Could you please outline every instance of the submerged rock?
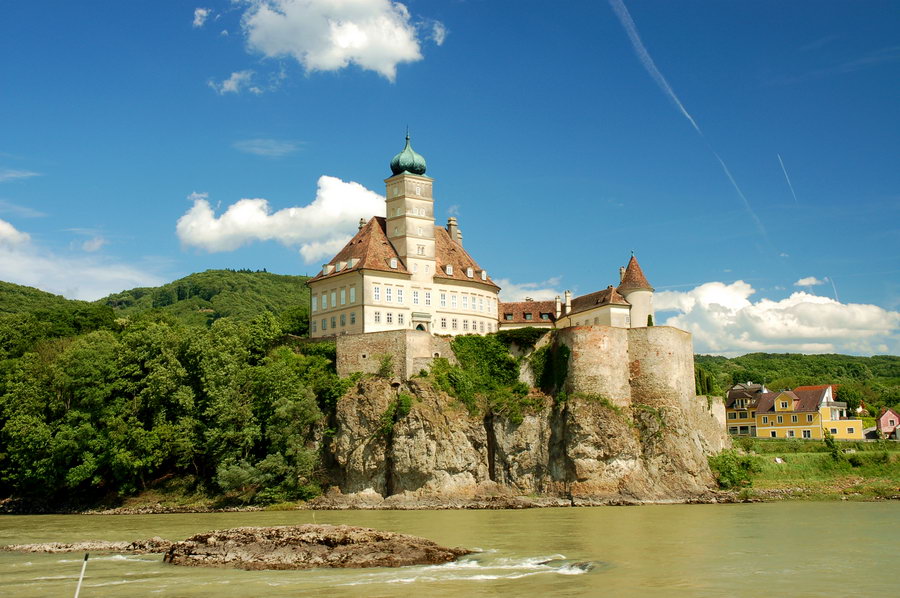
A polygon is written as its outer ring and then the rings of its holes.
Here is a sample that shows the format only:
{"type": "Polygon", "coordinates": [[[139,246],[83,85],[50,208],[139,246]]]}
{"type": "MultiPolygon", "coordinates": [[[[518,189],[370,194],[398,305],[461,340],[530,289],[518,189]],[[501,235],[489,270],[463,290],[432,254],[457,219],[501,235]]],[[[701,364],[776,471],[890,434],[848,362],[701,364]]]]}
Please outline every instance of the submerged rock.
{"type": "Polygon", "coordinates": [[[301,569],[327,567],[348,568],[387,567],[445,563],[472,552],[462,548],[446,548],[424,538],[360,527],[307,524],[299,526],[267,527],[247,527],[213,531],[199,534],[172,545],[164,557],[164,561],[175,565],[237,568],[250,570],[271,569],[301,569]]]}

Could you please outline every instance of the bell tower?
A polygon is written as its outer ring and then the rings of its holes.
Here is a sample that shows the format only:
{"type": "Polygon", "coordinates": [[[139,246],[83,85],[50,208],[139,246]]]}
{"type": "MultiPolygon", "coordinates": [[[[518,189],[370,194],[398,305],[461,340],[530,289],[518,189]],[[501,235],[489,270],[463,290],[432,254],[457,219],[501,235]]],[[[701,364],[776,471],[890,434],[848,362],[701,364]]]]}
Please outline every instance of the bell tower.
{"type": "Polygon", "coordinates": [[[426,167],[425,159],[412,149],[408,133],[404,149],[392,159],[390,165],[393,175],[385,180],[386,188],[386,217],[387,237],[405,264],[413,281],[429,282],[433,280],[435,265],[434,204],[432,191],[433,179],[425,175],[426,167]]]}

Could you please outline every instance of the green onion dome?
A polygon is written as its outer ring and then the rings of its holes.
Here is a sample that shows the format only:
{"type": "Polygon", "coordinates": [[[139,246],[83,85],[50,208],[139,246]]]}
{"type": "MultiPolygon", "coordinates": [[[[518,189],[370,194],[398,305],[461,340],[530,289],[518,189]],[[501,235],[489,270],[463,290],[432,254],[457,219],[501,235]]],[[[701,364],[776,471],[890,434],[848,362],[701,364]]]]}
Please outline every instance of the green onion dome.
{"type": "Polygon", "coordinates": [[[390,167],[394,175],[398,175],[402,173],[406,173],[418,175],[424,175],[426,171],[426,162],[424,158],[413,150],[410,143],[410,138],[408,134],[406,136],[406,144],[403,150],[391,160],[390,167]]]}

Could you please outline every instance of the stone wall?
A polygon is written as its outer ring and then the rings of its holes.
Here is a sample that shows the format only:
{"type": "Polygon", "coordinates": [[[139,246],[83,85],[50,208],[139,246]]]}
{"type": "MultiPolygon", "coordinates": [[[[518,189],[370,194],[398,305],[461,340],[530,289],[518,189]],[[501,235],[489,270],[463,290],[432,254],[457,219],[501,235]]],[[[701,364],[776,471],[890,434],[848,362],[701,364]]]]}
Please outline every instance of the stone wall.
{"type": "Polygon", "coordinates": [[[557,331],[556,343],[566,346],[570,352],[565,391],[569,394],[598,395],[606,398],[621,407],[629,407],[631,400],[629,381],[628,360],[628,337],[629,329],[604,326],[581,326],[565,328],[557,331]]]}
{"type": "Polygon", "coordinates": [[[384,355],[391,355],[392,376],[405,380],[424,369],[429,370],[433,358],[442,356],[456,362],[450,347],[450,338],[434,336],[427,332],[412,330],[393,330],[354,335],[343,335],[336,338],[337,361],[336,366],[338,375],[345,376],[358,372],[373,374],[378,372],[384,355]]]}

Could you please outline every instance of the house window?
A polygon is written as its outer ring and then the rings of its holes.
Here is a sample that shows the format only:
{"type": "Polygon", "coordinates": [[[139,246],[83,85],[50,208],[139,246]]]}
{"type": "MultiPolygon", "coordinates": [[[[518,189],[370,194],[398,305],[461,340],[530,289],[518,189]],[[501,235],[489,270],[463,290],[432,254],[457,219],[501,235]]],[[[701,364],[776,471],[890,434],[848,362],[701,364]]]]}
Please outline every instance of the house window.
{"type": "Polygon", "coordinates": [[[756,412],[752,411],[750,413],[750,418],[755,418],[755,413],[756,412]]]}
{"type": "Polygon", "coordinates": [[[853,427],[848,427],[847,429],[847,433],[850,435],[854,434],[855,430],[853,427]]]}
{"type": "Polygon", "coordinates": [[[340,317],[340,323],[341,327],[347,326],[346,325],[346,314],[341,314],[340,317]]]}
{"type": "Polygon", "coordinates": [[[734,426],[728,428],[730,434],[736,435],[738,432],[738,427],[734,426]]]}
{"type": "Polygon", "coordinates": [[[444,317],[442,317],[440,321],[441,327],[442,329],[446,329],[447,327],[447,319],[444,317]]]}
{"type": "Polygon", "coordinates": [[[792,415],[791,418],[792,423],[797,423],[798,421],[798,416],[796,415],[792,415]]]}
{"type": "Polygon", "coordinates": [[[397,295],[396,302],[399,303],[403,303],[404,299],[403,294],[404,292],[402,288],[398,288],[397,291],[397,295]]]}
{"type": "Polygon", "coordinates": [[[381,299],[381,291],[380,287],[376,285],[376,286],[373,287],[373,297],[374,301],[380,301],[381,299]]]}
{"type": "Polygon", "coordinates": [[[322,293],[321,299],[322,305],[322,309],[327,311],[328,307],[328,297],[327,293],[322,293]]]}
{"type": "Polygon", "coordinates": [[[340,291],[340,304],[345,306],[346,302],[346,290],[342,288],[340,291]]]}
{"type": "Polygon", "coordinates": [[[802,433],[802,437],[805,439],[810,439],[811,437],[811,431],[809,430],[803,430],[802,433]]]}
{"type": "Polygon", "coordinates": [[[426,291],[424,294],[424,301],[426,306],[430,306],[431,304],[431,292],[426,291]]]}
{"type": "Polygon", "coordinates": [[[513,314],[511,313],[504,313],[504,319],[507,321],[512,321],[513,319],[513,314]]]}
{"type": "Polygon", "coordinates": [[[729,412],[728,415],[728,419],[737,419],[737,414],[734,412],[729,412]]]}
{"type": "Polygon", "coordinates": [[[398,324],[403,325],[404,323],[404,314],[399,312],[397,316],[398,324]]]}
{"type": "Polygon", "coordinates": [[[393,297],[392,296],[393,290],[390,286],[385,289],[385,301],[387,302],[391,302],[393,297]]]}
{"type": "Polygon", "coordinates": [[[458,327],[456,318],[452,318],[454,319],[451,319],[451,329],[453,330],[457,330],[458,327]]]}
{"type": "Polygon", "coordinates": [[[419,291],[413,289],[412,294],[412,301],[413,305],[419,305],[419,291]]]}
{"type": "Polygon", "coordinates": [[[376,323],[380,323],[381,321],[381,312],[379,311],[375,311],[374,314],[374,322],[376,323]]]}
{"type": "Polygon", "coordinates": [[[777,437],[777,434],[775,430],[772,430],[770,433],[770,437],[774,438],[777,437]]]}
{"type": "Polygon", "coordinates": [[[445,269],[446,273],[448,276],[452,276],[453,274],[453,266],[451,265],[446,265],[445,269]]]}
{"type": "Polygon", "coordinates": [[[739,412],[739,418],[742,419],[746,419],[748,414],[747,413],[742,411],[743,412],[739,412]]]}
{"type": "Polygon", "coordinates": [[[336,328],[336,317],[332,315],[330,325],[332,329],[336,328]]]}
{"type": "Polygon", "coordinates": [[[788,437],[790,438],[794,438],[795,436],[795,432],[793,429],[789,429],[787,433],[788,437]]]}
{"type": "Polygon", "coordinates": [[[393,316],[392,312],[386,312],[386,323],[388,324],[392,324],[393,322],[393,316]]]}
{"type": "Polygon", "coordinates": [[[768,424],[768,418],[767,416],[763,416],[762,419],[762,423],[764,424],[768,424]]]}
{"type": "Polygon", "coordinates": [[[473,268],[469,267],[468,269],[467,267],[466,273],[467,277],[471,278],[474,276],[474,272],[473,268]]]}
{"type": "Polygon", "coordinates": [[[783,423],[783,416],[779,415],[778,417],[777,415],[777,423],[783,423]]]}
{"type": "Polygon", "coordinates": [[[447,303],[446,298],[446,293],[440,293],[440,306],[442,307],[446,307],[447,303]]]}
{"type": "Polygon", "coordinates": [[[321,321],[321,330],[324,331],[327,329],[327,321],[324,317],[321,321]]]}
{"type": "Polygon", "coordinates": [[[788,407],[788,402],[784,401],[783,400],[780,404],[782,409],[787,409],[788,407]]]}
{"type": "Polygon", "coordinates": [[[811,414],[807,414],[806,419],[807,423],[809,423],[813,422],[814,416],[811,414]]]}
{"type": "Polygon", "coordinates": [[[355,326],[356,320],[355,312],[350,312],[350,324],[355,326]]]}
{"type": "Polygon", "coordinates": [[[349,300],[350,304],[355,303],[356,297],[356,291],[355,287],[350,287],[349,292],[349,300]]]}
{"type": "Polygon", "coordinates": [[[896,421],[893,419],[889,419],[888,422],[888,426],[894,426],[896,425],[896,421]]]}
{"type": "Polygon", "coordinates": [[[838,432],[837,428],[830,428],[830,432],[832,435],[836,435],[838,432]]]}
{"type": "Polygon", "coordinates": [[[318,297],[314,295],[311,298],[311,311],[315,312],[318,308],[318,297]]]}
{"type": "Polygon", "coordinates": [[[531,313],[525,313],[524,315],[524,319],[529,321],[533,319],[533,314],[531,313]]]}

